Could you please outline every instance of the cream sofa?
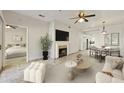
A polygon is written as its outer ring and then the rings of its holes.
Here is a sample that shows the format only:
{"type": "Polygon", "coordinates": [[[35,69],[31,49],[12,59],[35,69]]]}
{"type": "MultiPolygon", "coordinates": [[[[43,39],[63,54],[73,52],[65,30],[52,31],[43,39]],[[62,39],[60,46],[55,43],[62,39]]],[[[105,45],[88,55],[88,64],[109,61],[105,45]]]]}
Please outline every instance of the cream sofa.
{"type": "Polygon", "coordinates": [[[107,56],[105,60],[105,63],[101,72],[97,72],[96,75],[96,83],[124,83],[124,63],[123,65],[124,61],[124,58],[117,57],[107,56]],[[120,68],[120,70],[115,67],[119,66],[117,65],[120,64],[121,61],[122,66],[123,66],[121,70],[120,68]]]}

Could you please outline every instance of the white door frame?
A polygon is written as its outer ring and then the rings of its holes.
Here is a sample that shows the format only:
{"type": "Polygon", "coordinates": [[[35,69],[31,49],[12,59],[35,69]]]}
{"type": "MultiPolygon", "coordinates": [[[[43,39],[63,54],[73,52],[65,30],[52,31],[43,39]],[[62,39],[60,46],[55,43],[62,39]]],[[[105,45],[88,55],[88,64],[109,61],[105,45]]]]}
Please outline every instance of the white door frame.
{"type": "Polygon", "coordinates": [[[1,61],[1,65],[0,72],[1,72],[3,68],[4,57],[4,53],[5,45],[4,47],[5,43],[4,45],[4,39],[5,39],[4,35],[5,31],[4,33],[5,29],[5,23],[4,19],[2,15],[2,12],[0,10],[0,18],[2,21],[2,41],[1,48],[2,54],[1,59],[2,57],[1,61]]]}
{"type": "MultiPolygon", "coordinates": [[[[29,45],[28,43],[29,41],[29,32],[28,27],[19,25],[11,24],[12,25],[17,26],[23,28],[27,29],[26,30],[26,61],[28,64],[29,60],[29,53],[28,55],[29,51],[29,47],[28,49],[29,45]]],[[[4,56],[4,61],[5,59],[5,54],[4,56]]],[[[5,40],[3,41],[5,42],[5,40]]],[[[5,43],[4,44],[5,47],[5,43]]],[[[4,34],[4,36],[5,36],[5,35],[4,34]]],[[[5,52],[5,51],[4,50],[4,52],[5,52]]]]}
{"type": "MultiPolygon", "coordinates": [[[[28,47],[29,47],[28,43],[29,39],[28,40],[29,35],[27,34],[29,34],[28,29],[28,27],[19,25],[11,24],[12,25],[17,26],[23,28],[27,29],[26,30],[26,61],[28,64],[29,60],[29,53],[28,55],[29,51],[28,47]]],[[[5,39],[4,41],[4,47],[5,45],[5,39]]],[[[4,55],[4,60],[5,60],[5,54],[4,55]]],[[[5,33],[4,36],[5,38],[5,33]]],[[[5,51],[3,52],[5,53],[5,51]]],[[[5,61],[4,61],[4,62],[5,62],[5,61]]]]}

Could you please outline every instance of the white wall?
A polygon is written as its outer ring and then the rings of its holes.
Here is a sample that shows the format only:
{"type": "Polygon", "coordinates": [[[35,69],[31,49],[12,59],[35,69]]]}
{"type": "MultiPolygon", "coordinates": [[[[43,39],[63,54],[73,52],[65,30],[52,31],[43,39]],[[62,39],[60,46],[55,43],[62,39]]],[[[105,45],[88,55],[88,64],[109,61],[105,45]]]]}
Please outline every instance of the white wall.
{"type": "Polygon", "coordinates": [[[11,11],[5,11],[3,12],[4,14],[5,19],[8,24],[20,25],[21,26],[28,27],[28,46],[27,44],[28,50],[28,61],[41,58],[42,56],[41,46],[40,41],[41,36],[45,35],[48,31],[48,27],[49,27],[48,23],[45,22],[41,20],[35,19],[31,17],[18,14],[11,11]]]}
{"type": "Polygon", "coordinates": [[[19,28],[21,27],[15,29],[11,28],[6,28],[5,31],[5,46],[7,46],[9,44],[14,44],[12,45],[19,44],[26,44],[26,35],[27,29],[25,28],[19,28]],[[16,35],[17,36],[21,38],[23,39],[21,40],[15,40],[16,35]]]}
{"type": "Polygon", "coordinates": [[[79,51],[81,47],[81,40],[80,31],[77,29],[74,28],[70,29],[70,39],[69,37],[70,41],[70,53],[74,53],[79,51]]]}
{"type": "Polygon", "coordinates": [[[102,32],[100,31],[92,31],[85,33],[89,36],[86,36],[87,39],[92,40],[94,37],[95,42],[95,46],[98,47],[100,47],[104,45],[104,35],[100,33],[102,32]]]}
{"type": "Polygon", "coordinates": [[[49,36],[52,41],[51,48],[49,50],[49,57],[53,59],[55,58],[55,22],[53,21],[49,23],[49,36]]]}

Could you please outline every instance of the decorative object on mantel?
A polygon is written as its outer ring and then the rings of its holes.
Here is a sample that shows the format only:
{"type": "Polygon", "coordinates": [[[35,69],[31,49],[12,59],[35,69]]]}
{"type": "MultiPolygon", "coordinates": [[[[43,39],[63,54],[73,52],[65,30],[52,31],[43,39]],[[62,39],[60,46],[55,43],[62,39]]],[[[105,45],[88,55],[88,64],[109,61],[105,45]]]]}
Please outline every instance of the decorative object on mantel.
{"type": "Polygon", "coordinates": [[[107,34],[107,31],[105,29],[105,21],[101,22],[103,23],[103,27],[102,34],[105,35],[107,34]]]}
{"type": "Polygon", "coordinates": [[[48,58],[48,51],[50,47],[52,42],[49,38],[48,34],[47,34],[43,37],[41,37],[41,44],[43,52],[43,60],[47,60],[48,58]]]}

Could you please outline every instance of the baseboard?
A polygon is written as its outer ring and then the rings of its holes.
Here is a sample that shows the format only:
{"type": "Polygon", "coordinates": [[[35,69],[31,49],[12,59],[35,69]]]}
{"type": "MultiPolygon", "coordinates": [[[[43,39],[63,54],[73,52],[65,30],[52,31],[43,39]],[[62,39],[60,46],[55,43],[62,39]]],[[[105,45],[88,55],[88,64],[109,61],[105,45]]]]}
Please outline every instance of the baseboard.
{"type": "Polygon", "coordinates": [[[36,59],[30,60],[27,62],[37,61],[42,60],[42,58],[38,58],[36,59]]]}

